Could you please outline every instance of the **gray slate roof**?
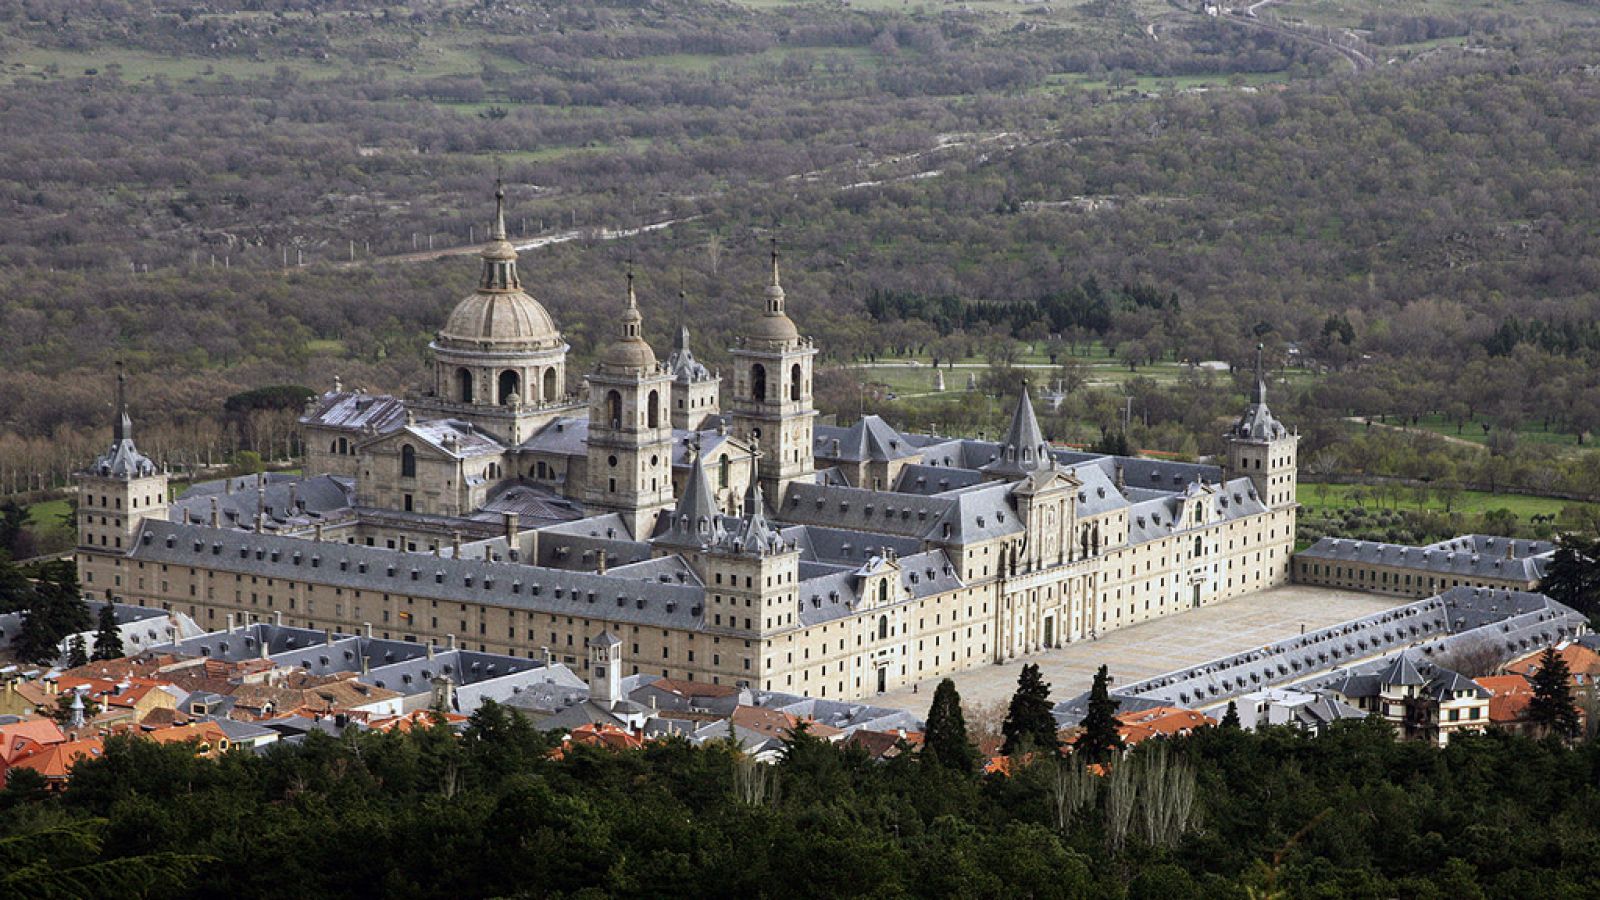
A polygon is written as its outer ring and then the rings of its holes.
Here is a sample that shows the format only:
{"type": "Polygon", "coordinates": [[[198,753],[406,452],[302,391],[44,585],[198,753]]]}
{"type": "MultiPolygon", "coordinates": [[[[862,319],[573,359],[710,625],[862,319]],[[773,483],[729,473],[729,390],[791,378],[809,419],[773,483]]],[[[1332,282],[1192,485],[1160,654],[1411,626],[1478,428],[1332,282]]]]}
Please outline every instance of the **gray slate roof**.
{"type": "Polygon", "coordinates": [[[406,413],[405,405],[399,398],[389,395],[340,390],[327,392],[314,400],[299,420],[303,424],[319,427],[343,430],[358,434],[387,434],[404,424],[406,413]]]}
{"type": "Polygon", "coordinates": [[[1477,548],[1488,549],[1489,544],[1479,541],[1458,544],[1469,549],[1454,549],[1456,541],[1420,547],[1329,537],[1325,537],[1299,553],[1296,558],[1334,564],[1341,563],[1388,566],[1448,576],[1497,579],[1535,583],[1542,577],[1547,557],[1529,555],[1515,556],[1515,549],[1519,544],[1525,551],[1532,542],[1511,542],[1501,538],[1498,552],[1486,553],[1477,548]],[[1505,548],[1513,547],[1513,557],[1505,557],[1505,548]]]}
{"type": "Polygon", "coordinates": [[[135,560],[182,565],[203,564],[218,571],[303,581],[311,580],[352,589],[384,591],[455,602],[479,602],[511,608],[684,629],[703,628],[703,589],[697,586],[646,583],[630,578],[475,559],[459,560],[344,544],[320,543],[266,534],[224,532],[202,527],[146,520],[128,556],[135,560]]]}

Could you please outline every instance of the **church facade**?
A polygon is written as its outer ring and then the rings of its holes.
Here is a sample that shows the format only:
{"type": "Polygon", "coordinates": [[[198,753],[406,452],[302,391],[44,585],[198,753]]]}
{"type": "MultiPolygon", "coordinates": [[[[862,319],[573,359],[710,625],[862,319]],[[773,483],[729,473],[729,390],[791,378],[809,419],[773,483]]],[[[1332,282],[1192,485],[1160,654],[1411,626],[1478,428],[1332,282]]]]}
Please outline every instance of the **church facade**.
{"type": "Polygon", "coordinates": [[[788,316],[776,255],[759,306],[733,348],[728,384],[693,358],[687,330],[664,362],[642,336],[643,316],[630,279],[618,302],[617,330],[576,393],[567,390],[566,342],[548,312],[521,287],[499,192],[477,291],[459,303],[433,342],[431,378],[406,397],[336,388],[310,401],[301,421],[308,450],[303,475],[229,479],[195,486],[169,504],[164,473],[136,450],[120,387],[115,442],[81,477],[79,571],[86,593],[186,612],[204,625],[263,620],[350,632],[370,627],[388,637],[556,659],[584,671],[586,638],[606,629],[622,643],[624,665],[637,673],[854,699],[979,665],[999,662],[1287,582],[1295,529],[1295,436],[1271,415],[1259,369],[1254,402],[1230,431],[1224,467],[1066,451],[1045,442],[1025,388],[1001,441],[902,432],[872,415],[847,428],[818,424],[812,394],[815,347],[788,316]]]}

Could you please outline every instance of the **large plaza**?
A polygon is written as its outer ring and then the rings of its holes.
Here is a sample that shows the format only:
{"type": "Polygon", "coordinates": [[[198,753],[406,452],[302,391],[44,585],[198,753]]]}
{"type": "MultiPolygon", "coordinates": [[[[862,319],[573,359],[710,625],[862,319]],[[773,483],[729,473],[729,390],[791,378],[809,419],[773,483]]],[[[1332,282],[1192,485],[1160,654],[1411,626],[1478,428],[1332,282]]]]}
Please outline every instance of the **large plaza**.
{"type": "MultiPolygon", "coordinates": [[[[1127,684],[1381,611],[1402,604],[1406,599],[1353,591],[1298,585],[1285,585],[1239,597],[1229,601],[1119,629],[1057,649],[1032,654],[1003,664],[975,668],[952,675],[965,704],[972,706],[1006,701],[1014,690],[1023,663],[1037,663],[1046,681],[1052,685],[1052,700],[1065,700],[1088,690],[1098,666],[1107,665],[1115,684],[1127,684]]],[[[875,704],[925,713],[938,679],[926,679],[912,687],[874,697],[875,704]]]]}

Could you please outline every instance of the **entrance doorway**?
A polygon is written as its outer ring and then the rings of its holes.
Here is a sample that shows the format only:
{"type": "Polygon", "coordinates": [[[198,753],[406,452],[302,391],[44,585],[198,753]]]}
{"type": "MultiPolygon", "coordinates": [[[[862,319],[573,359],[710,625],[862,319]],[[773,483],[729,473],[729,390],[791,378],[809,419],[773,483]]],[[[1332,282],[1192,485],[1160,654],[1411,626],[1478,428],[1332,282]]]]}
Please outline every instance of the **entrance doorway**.
{"type": "Polygon", "coordinates": [[[1197,583],[1193,585],[1193,595],[1192,604],[1193,608],[1199,608],[1201,605],[1201,585],[1197,583]]]}
{"type": "Polygon", "coordinates": [[[1046,648],[1050,648],[1055,646],[1054,621],[1054,617],[1045,617],[1043,624],[1043,643],[1046,648]]]}
{"type": "Polygon", "coordinates": [[[877,670],[877,692],[881,694],[887,691],[887,667],[879,667],[877,670]]]}

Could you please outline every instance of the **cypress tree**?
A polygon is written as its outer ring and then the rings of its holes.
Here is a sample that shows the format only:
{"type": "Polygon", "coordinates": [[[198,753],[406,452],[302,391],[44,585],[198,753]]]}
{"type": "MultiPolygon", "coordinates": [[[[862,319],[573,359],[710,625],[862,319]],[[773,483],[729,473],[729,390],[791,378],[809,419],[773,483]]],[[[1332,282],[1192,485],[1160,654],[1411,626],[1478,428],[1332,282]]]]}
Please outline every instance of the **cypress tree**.
{"type": "Polygon", "coordinates": [[[1074,742],[1074,751],[1085,754],[1092,761],[1102,761],[1123,747],[1115,714],[1121,702],[1111,699],[1109,692],[1109,674],[1106,666],[1102,665],[1097,672],[1091,689],[1087,713],[1082,723],[1083,731],[1074,742]]]}
{"type": "Polygon", "coordinates": [[[927,719],[922,757],[961,773],[972,773],[976,764],[976,752],[969,738],[959,694],[953,681],[947,677],[937,686],[927,719]]]}
{"type": "Polygon", "coordinates": [[[113,604],[108,601],[101,608],[99,612],[92,659],[97,660],[119,659],[124,655],[124,646],[116,620],[113,604]]]}
{"type": "Polygon", "coordinates": [[[1532,694],[1526,713],[1528,720],[1542,727],[1546,732],[1568,738],[1575,736],[1580,726],[1578,714],[1573,702],[1570,671],[1564,659],[1556,653],[1553,647],[1547,647],[1540,657],[1536,671],[1531,675],[1532,694]]]}
{"type": "Polygon", "coordinates": [[[1001,752],[1008,755],[1025,749],[1058,750],[1060,746],[1055,722],[1049,701],[1050,685],[1044,682],[1037,664],[1025,664],[1019,677],[1017,689],[1011,701],[1002,729],[1005,739],[1001,752]]]}
{"type": "Polygon", "coordinates": [[[1225,713],[1220,722],[1220,727],[1227,729],[1239,729],[1242,727],[1235,700],[1230,700],[1226,709],[1225,713]]]}
{"type": "Polygon", "coordinates": [[[69,642],[66,664],[68,668],[74,668],[85,665],[89,660],[84,639],[82,634],[75,634],[69,642]]]}

